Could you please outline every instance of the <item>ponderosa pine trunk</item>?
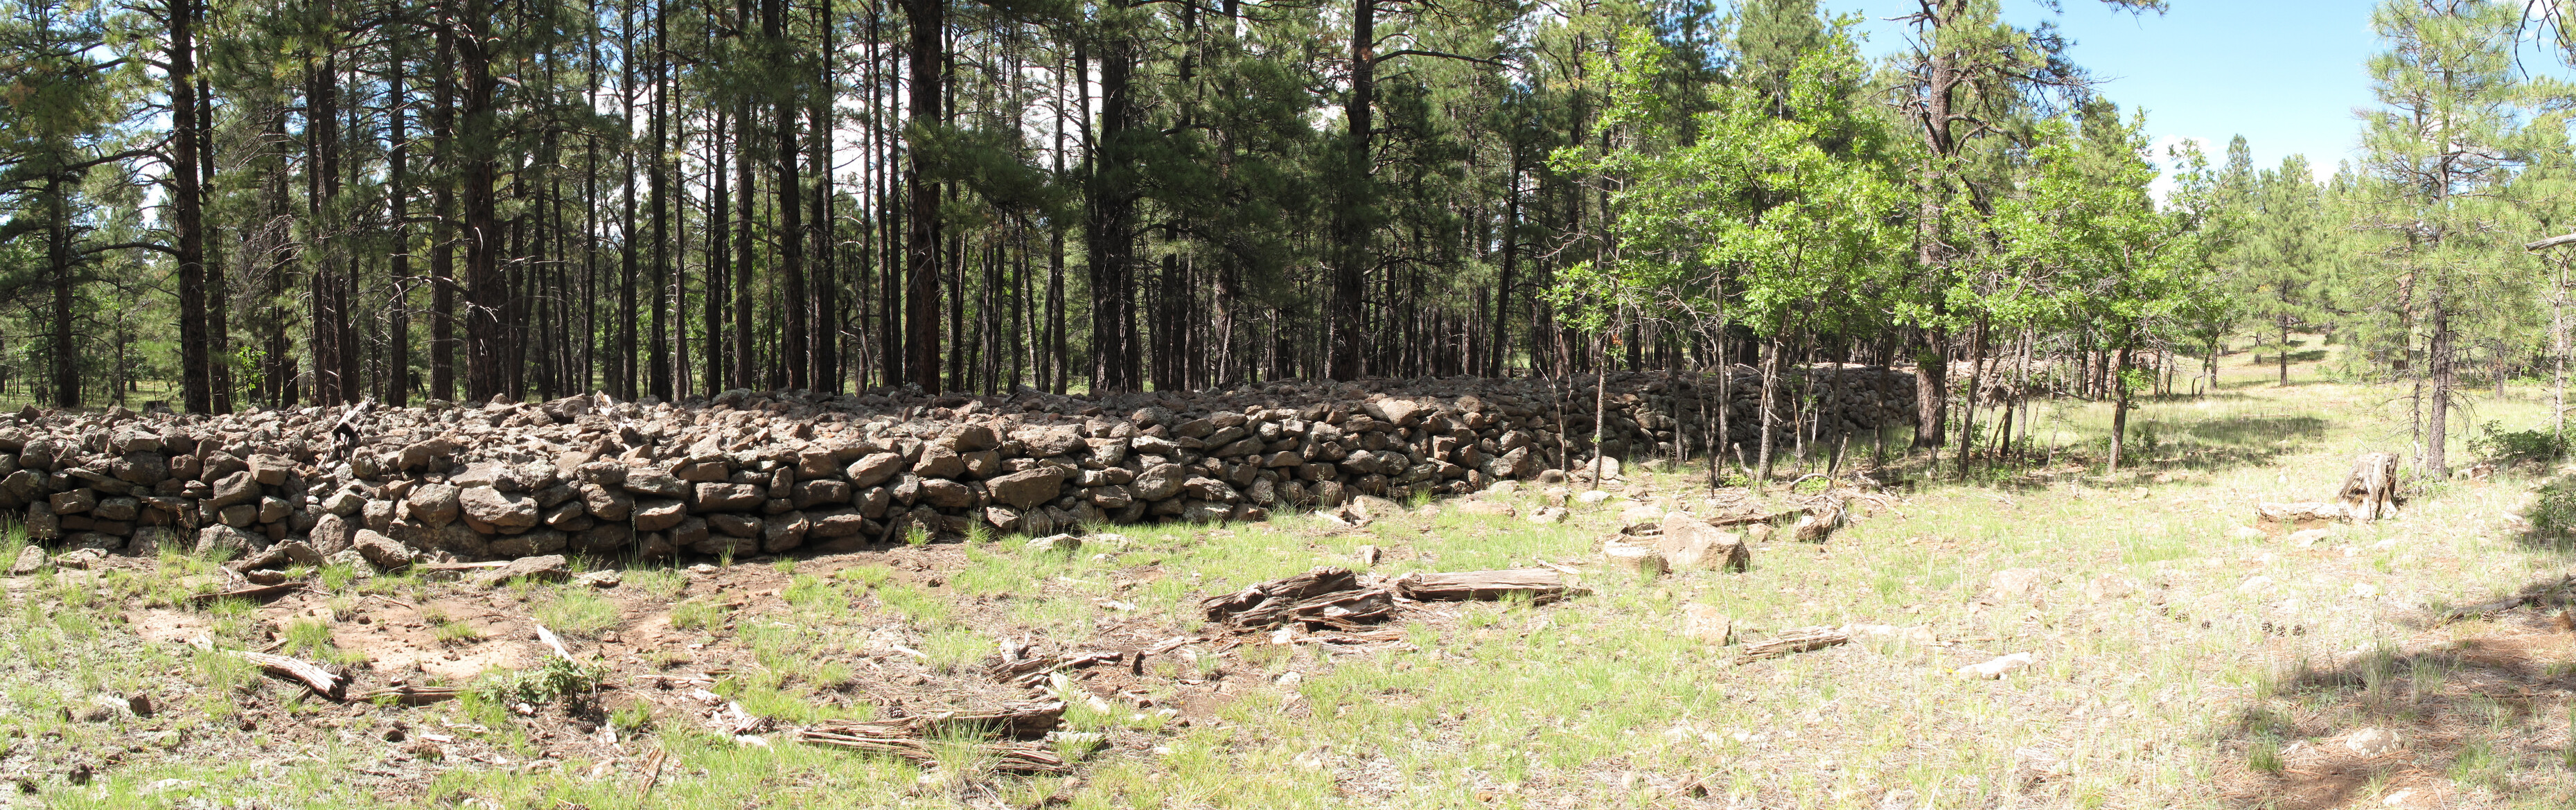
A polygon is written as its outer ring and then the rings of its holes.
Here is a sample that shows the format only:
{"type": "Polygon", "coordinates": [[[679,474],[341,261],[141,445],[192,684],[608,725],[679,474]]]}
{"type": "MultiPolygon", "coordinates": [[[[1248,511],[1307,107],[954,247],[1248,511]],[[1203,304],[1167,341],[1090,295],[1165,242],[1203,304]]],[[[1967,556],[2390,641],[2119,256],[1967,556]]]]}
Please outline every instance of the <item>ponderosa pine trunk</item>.
{"type": "MultiPolygon", "coordinates": [[[[939,201],[938,185],[928,180],[924,143],[913,143],[903,182],[909,192],[905,249],[905,368],[912,382],[928,393],[942,391],[940,322],[939,201]]],[[[941,120],[945,15],[945,0],[901,0],[907,20],[908,113],[914,138],[927,137],[941,120]]]]}
{"type": "Polygon", "coordinates": [[[193,28],[194,0],[171,0],[166,7],[170,40],[167,51],[173,130],[170,151],[172,162],[171,223],[178,276],[183,408],[190,413],[207,413],[213,408],[213,382],[205,246],[202,223],[199,159],[198,101],[195,91],[193,28]]]}
{"type": "Polygon", "coordinates": [[[1342,381],[1358,379],[1363,373],[1365,333],[1362,306],[1364,275],[1372,256],[1368,243],[1374,229],[1365,212],[1372,164],[1373,95],[1375,90],[1376,0],[1353,0],[1349,46],[1350,87],[1343,112],[1347,128],[1341,148],[1341,197],[1332,214],[1330,233],[1331,312],[1328,320],[1333,338],[1325,376],[1342,381]]]}
{"type": "Polygon", "coordinates": [[[490,0],[465,0],[463,18],[467,33],[456,42],[463,75],[464,138],[462,143],[463,211],[466,262],[464,283],[468,398],[480,403],[507,392],[511,377],[504,361],[509,336],[502,310],[510,298],[499,268],[503,245],[497,214],[496,179],[497,80],[492,71],[493,62],[490,0]]]}

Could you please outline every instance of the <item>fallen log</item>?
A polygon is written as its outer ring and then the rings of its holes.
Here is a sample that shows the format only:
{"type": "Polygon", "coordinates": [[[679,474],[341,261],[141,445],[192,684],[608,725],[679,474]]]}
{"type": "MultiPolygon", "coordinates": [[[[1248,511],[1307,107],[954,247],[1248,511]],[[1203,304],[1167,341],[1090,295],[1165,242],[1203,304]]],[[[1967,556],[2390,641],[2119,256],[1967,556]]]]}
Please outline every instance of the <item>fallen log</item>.
{"type": "MultiPolygon", "coordinates": [[[[800,742],[848,749],[896,757],[921,765],[935,765],[938,759],[938,752],[931,744],[918,737],[884,735],[835,727],[801,729],[796,736],[800,742]]],[[[1070,773],[1070,764],[1043,743],[987,742],[969,744],[979,755],[992,759],[991,767],[996,771],[1033,774],[1058,775],[1070,773]]]]}
{"type": "Polygon", "coordinates": [[[1772,639],[1745,645],[1735,661],[1738,665],[1849,643],[1849,634],[1836,627],[1812,627],[1788,631],[1772,639]]]}
{"type": "Polygon", "coordinates": [[[1312,629],[1320,627],[1341,630],[1355,629],[1361,625],[1377,623],[1392,617],[1398,609],[1394,593],[1384,588],[1370,588],[1326,594],[1305,600],[1288,607],[1283,614],[1286,621],[1293,621],[1312,629]]]}
{"type": "Polygon", "coordinates": [[[1408,573],[1390,582],[1394,591],[1402,597],[1419,601],[1493,600],[1516,594],[1526,594],[1535,602],[1553,601],[1565,595],[1566,587],[1560,573],[1549,569],[1509,569],[1497,570],[1439,573],[1408,573]]]}
{"type": "Polygon", "coordinates": [[[458,687],[427,687],[403,684],[371,690],[349,697],[352,702],[374,702],[386,700],[408,706],[419,706],[456,698],[463,692],[458,687]]]}
{"type": "Polygon", "coordinates": [[[252,600],[264,600],[302,589],[306,586],[301,582],[286,582],[277,584],[253,586],[226,591],[195,594],[188,598],[192,603],[205,604],[229,598],[238,598],[252,600]]]}
{"type": "Polygon", "coordinates": [[[2262,503],[2257,506],[2257,526],[2269,532],[2318,528],[2344,520],[2348,517],[2340,504],[2303,502],[2299,503],[2262,503]]]}
{"type": "Polygon", "coordinates": [[[1325,594],[1359,589],[1357,578],[1351,571],[1338,567],[1325,566],[1316,568],[1306,573],[1253,585],[1235,593],[1201,600],[1205,615],[1210,622],[1225,623],[1247,628],[1261,628],[1275,626],[1285,621],[1287,611],[1298,603],[1325,594]]]}
{"type": "Polygon", "coordinates": [[[964,712],[938,712],[898,719],[842,722],[822,727],[844,733],[870,737],[945,736],[1008,737],[1018,739],[1035,739],[1059,726],[1066,706],[1061,700],[1008,702],[993,710],[964,712]]]}
{"type": "Polygon", "coordinates": [[[286,677],[303,683],[316,692],[337,701],[341,700],[345,682],[344,678],[321,664],[290,657],[252,651],[230,650],[225,652],[258,665],[269,674],[286,677]]]}

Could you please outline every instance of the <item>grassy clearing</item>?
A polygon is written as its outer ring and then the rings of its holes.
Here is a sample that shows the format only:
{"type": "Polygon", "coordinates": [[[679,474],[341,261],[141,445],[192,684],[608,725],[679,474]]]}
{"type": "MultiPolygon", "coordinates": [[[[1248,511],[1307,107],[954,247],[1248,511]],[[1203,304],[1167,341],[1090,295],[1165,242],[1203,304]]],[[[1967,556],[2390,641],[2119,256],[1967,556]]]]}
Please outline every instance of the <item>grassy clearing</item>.
{"type": "MultiPolygon", "coordinates": [[[[2286,389],[2241,366],[2215,396],[2142,403],[2132,472],[2108,479],[2095,468],[2108,408],[2065,402],[2034,408],[2033,464],[2009,469],[1899,468],[1895,509],[1869,509],[1825,546],[1762,543],[1751,573],[1682,572],[1650,579],[1604,568],[1595,552],[1627,507],[1697,505],[1701,472],[1645,469],[1561,526],[1441,507],[1342,531],[1297,515],[1254,526],[1125,526],[1070,555],[1025,551],[1009,537],[951,547],[932,570],[889,558],[752,561],[712,572],[632,568],[616,592],[534,586],[417,611],[418,632],[460,655],[511,643],[519,615],[579,640],[626,634],[593,705],[554,725],[530,723],[507,704],[584,691],[589,671],[496,673],[467,699],[423,708],[332,708],[226,657],[140,639],[125,618],[151,608],[181,614],[223,645],[346,655],[331,639],[361,605],[284,617],[248,602],[186,608],[180,582],[213,562],[172,552],[155,575],[54,571],[9,582],[0,639],[0,777],[29,779],[45,807],[122,807],[247,800],[292,806],[689,807],[715,806],[1424,807],[2565,807],[2576,803],[2576,637],[2552,622],[2554,605],[2439,625],[2434,616],[2564,576],[2571,547],[2552,510],[2576,514],[2576,494],[2525,471],[2435,484],[2396,520],[2296,541],[2245,531],[2257,501],[2320,499],[2359,451],[2405,449],[2404,410],[2391,391],[2302,378],[2286,389]],[[708,705],[642,673],[705,673],[708,692],[783,726],[891,714],[895,685],[922,684],[906,698],[981,681],[984,662],[1012,642],[1111,650],[1199,630],[1197,599],[1324,564],[1401,572],[1570,565],[1590,595],[1549,606],[1517,602],[1432,605],[1405,618],[1402,644],[1187,646],[1149,660],[1117,691],[1079,674],[1041,687],[1068,701],[1067,725],[1110,741],[1071,779],[995,776],[952,740],[933,769],[792,744],[745,745],[707,722],[708,705]],[[1674,632],[1694,604],[1726,614],[1743,640],[1815,625],[1856,626],[1855,644],[1736,667],[1734,651],[1674,632]],[[129,690],[187,697],[157,718],[62,719],[129,690]],[[2034,663],[1999,680],[1962,679],[1953,669],[2018,652],[2034,663]],[[451,739],[437,755],[381,742],[393,723],[451,739]],[[370,788],[346,781],[391,762],[434,775],[370,788]],[[72,785],[59,762],[98,763],[92,783],[72,785]],[[614,747],[564,745],[603,728],[620,736],[614,747]],[[1373,568],[1355,562],[1363,544],[1383,551],[1373,568]],[[286,721],[324,733],[284,735],[286,721]]],[[[2459,424],[2541,425],[2545,392],[2517,387],[2459,424]]],[[[440,584],[379,577],[351,589],[427,605],[440,584]]],[[[1524,515],[1542,503],[1534,486],[1512,501],[1524,515]]]]}

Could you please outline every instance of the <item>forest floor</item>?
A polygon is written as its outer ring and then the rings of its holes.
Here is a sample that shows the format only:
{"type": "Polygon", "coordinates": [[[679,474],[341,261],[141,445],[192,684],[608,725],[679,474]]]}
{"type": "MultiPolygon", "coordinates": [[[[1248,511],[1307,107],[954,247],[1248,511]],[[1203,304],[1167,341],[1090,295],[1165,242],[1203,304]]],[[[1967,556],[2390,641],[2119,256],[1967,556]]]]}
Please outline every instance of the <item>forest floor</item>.
{"type": "MultiPolygon", "coordinates": [[[[2576,803],[2576,634],[2553,606],[2440,621],[2449,609],[2564,581],[2576,547],[2536,537],[2516,516],[2541,478],[2511,471],[2434,486],[2396,519],[2293,539],[2250,530],[2256,502],[2325,499],[2358,452],[2404,448],[2404,411],[2393,390],[2308,381],[2274,388],[2261,367],[2235,366],[2218,396],[2146,404],[2132,424],[2156,437],[2133,472],[2107,479],[2073,462],[1950,482],[1917,471],[1827,543],[1759,542],[1750,572],[1678,571],[1656,578],[1611,568],[1597,552],[1632,507],[1698,504],[1706,480],[1690,470],[1632,470],[1613,498],[1554,526],[1438,502],[1351,528],[1300,515],[1254,525],[1122,527],[1073,553],[1032,551],[1015,539],[880,548],[846,555],[618,569],[618,584],[502,584],[316,571],[305,590],[268,601],[191,602],[214,562],[175,555],[0,579],[0,807],[450,807],[535,808],[888,806],[1067,807],[2566,807],[2576,803]],[[1385,574],[1561,565],[1587,593],[1558,602],[1423,603],[1376,634],[1232,635],[1200,621],[1199,599],[1321,565],[1385,574]],[[798,742],[792,728],[830,721],[911,717],[1063,698],[1071,775],[1008,775],[969,738],[937,738],[929,767],[798,742]],[[349,664],[357,691],[393,685],[479,685],[441,703],[333,702],[197,643],[349,664]],[[1131,664],[1068,667],[1054,681],[992,675],[997,650],[1023,645],[1043,654],[1159,649],[1131,664]],[[1844,627],[1854,643],[1738,666],[1741,644],[1812,626],[1844,627]],[[1693,609],[1731,618],[1732,646],[1680,633],[1693,609]],[[2030,665],[1990,680],[1957,675],[1958,668],[2024,652],[2030,665]],[[588,672],[551,665],[536,626],[556,631],[588,672]],[[564,675],[552,684],[599,687],[573,700],[544,700],[546,681],[510,671],[564,675]]],[[[2039,409],[2046,436],[2099,437],[2108,412],[2075,402],[2039,409]]],[[[2546,414],[2545,391],[2514,389],[2474,417],[2527,428],[2546,414]]],[[[1537,486],[1498,499],[1524,515],[1542,505],[1537,486]]]]}

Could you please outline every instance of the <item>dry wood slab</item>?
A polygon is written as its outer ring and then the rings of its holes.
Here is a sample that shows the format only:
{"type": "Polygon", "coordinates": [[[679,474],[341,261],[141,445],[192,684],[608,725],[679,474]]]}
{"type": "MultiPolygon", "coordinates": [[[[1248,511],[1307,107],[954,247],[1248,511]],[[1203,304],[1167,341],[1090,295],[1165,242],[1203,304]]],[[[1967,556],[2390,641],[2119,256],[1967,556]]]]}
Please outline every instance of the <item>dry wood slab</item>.
{"type": "Polygon", "coordinates": [[[225,653],[256,664],[269,674],[289,678],[305,684],[315,692],[336,701],[342,700],[346,683],[345,678],[322,664],[290,657],[251,651],[229,650],[225,653]]]}
{"type": "Polygon", "coordinates": [[[1537,602],[1552,601],[1566,595],[1567,589],[1560,573],[1552,569],[1538,568],[1436,573],[1409,573],[1392,581],[1391,586],[1400,596],[1419,601],[1493,600],[1516,594],[1525,594],[1537,602]]]}
{"type": "Polygon", "coordinates": [[[349,700],[359,702],[373,702],[384,700],[410,706],[425,705],[456,698],[463,692],[458,687],[427,687],[408,684],[401,684],[377,689],[351,696],[349,700]]]}
{"type": "MultiPolygon", "coordinates": [[[[890,736],[831,727],[800,729],[796,739],[805,743],[843,748],[896,757],[921,765],[931,765],[937,762],[937,752],[926,740],[911,736],[890,736]]],[[[1045,744],[1014,742],[970,743],[981,755],[991,758],[993,768],[998,771],[1018,773],[1056,775],[1071,773],[1070,765],[1045,744]]]]}
{"type": "Polygon", "coordinates": [[[1203,599],[1202,603],[1206,618],[1210,621],[1250,628],[1273,627],[1286,621],[1291,607],[1317,596],[1360,588],[1356,576],[1349,569],[1332,566],[1321,566],[1302,574],[1252,585],[1236,593],[1203,599]]]}
{"type": "Polygon", "coordinates": [[[190,601],[202,604],[229,598],[238,598],[258,601],[262,601],[305,588],[305,584],[299,581],[291,581],[277,584],[252,586],[232,590],[197,594],[190,597],[190,601]]]}
{"type": "Polygon", "coordinates": [[[1835,627],[1811,627],[1787,631],[1771,639],[1745,645],[1736,660],[1737,665],[1817,650],[1848,643],[1850,638],[1847,632],[1835,627]]]}

